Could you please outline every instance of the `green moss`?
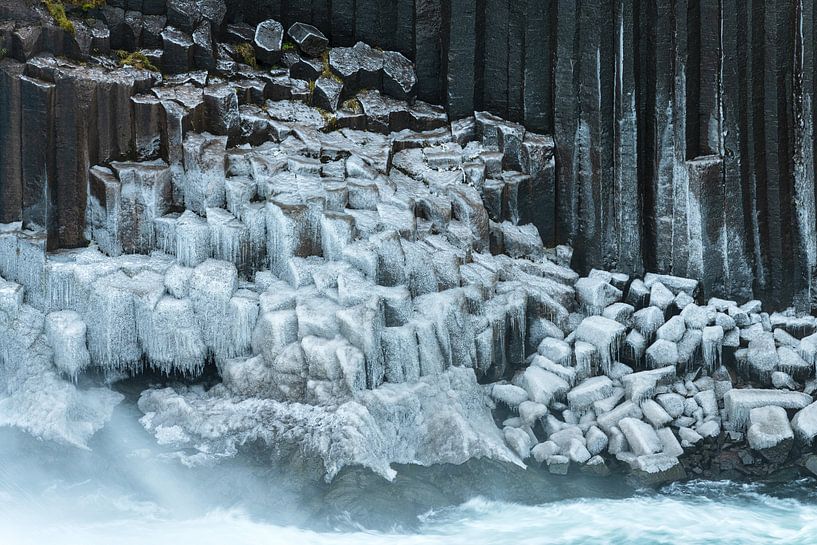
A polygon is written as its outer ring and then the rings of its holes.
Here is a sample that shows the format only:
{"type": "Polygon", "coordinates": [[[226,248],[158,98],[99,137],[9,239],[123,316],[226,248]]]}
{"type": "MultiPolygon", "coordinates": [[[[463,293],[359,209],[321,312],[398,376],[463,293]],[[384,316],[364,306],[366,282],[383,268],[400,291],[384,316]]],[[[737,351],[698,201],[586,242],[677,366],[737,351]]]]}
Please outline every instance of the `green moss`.
{"type": "Polygon", "coordinates": [[[341,109],[353,112],[357,114],[363,113],[363,109],[361,104],[358,99],[353,97],[345,101],[341,105],[341,109]]]}
{"type": "Polygon", "coordinates": [[[75,32],[75,28],[72,22],[68,18],[65,11],[65,6],[58,0],[43,0],[43,4],[44,4],[57,25],[63,30],[73,35],[75,32]]]}
{"type": "Polygon", "coordinates": [[[282,46],[282,51],[286,52],[295,50],[296,48],[295,44],[289,41],[284,41],[283,45],[282,46]]]}
{"type": "Polygon", "coordinates": [[[254,69],[258,68],[257,60],[255,56],[255,52],[253,47],[250,43],[244,42],[245,43],[240,43],[235,46],[237,52],[241,57],[244,63],[250,66],[254,69]]]}
{"type": "Polygon", "coordinates": [[[335,114],[326,110],[322,108],[317,108],[320,114],[323,117],[325,124],[324,130],[328,131],[332,131],[337,129],[337,118],[335,114]]]}
{"type": "Polygon", "coordinates": [[[138,51],[129,53],[129,52],[121,50],[117,50],[116,53],[120,60],[120,65],[125,66],[131,66],[138,69],[148,70],[155,72],[159,72],[158,68],[152,64],[145,54],[138,51]]]}
{"type": "Polygon", "coordinates": [[[8,53],[7,49],[4,48],[0,48],[0,61],[1,61],[6,57],[8,53]]]}
{"type": "Polygon", "coordinates": [[[320,76],[331,79],[343,85],[343,80],[336,74],[332,71],[330,66],[329,59],[329,52],[325,51],[322,55],[322,62],[323,68],[320,76]]]}

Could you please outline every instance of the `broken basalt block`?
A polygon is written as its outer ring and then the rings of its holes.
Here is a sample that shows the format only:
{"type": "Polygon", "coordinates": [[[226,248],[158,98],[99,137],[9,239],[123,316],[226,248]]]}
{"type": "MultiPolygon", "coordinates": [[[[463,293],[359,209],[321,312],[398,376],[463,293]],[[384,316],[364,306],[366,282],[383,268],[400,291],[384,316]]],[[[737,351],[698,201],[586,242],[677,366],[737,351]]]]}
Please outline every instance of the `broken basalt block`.
{"type": "Polygon", "coordinates": [[[608,374],[613,364],[618,358],[626,332],[626,328],[617,322],[601,316],[591,316],[584,319],[576,330],[575,335],[576,340],[587,342],[596,348],[600,357],[601,366],[605,373],[608,374]]]}
{"type": "Polygon", "coordinates": [[[172,27],[166,27],[161,34],[163,43],[162,47],[163,51],[162,58],[162,70],[167,73],[174,74],[182,73],[190,71],[194,65],[194,43],[190,35],[182,31],[172,27]]]}
{"type": "Polygon", "coordinates": [[[68,310],[49,313],[45,318],[45,333],[49,343],[54,351],[54,364],[60,372],[71,379],[76,380],[77,376],[90,365],[90,356],[86,344],[86,334],[87,328],[80,314],[73,311],[68,310]]]}
{"type": "Polygon", "coordinates": [[[724,394],[724,406],[730,422],[736,431],[742,431],[746,426],[749,419],[750,411],[755,408],[774,405],[789,410],[795,409],[800,410],[811,404],[813,400],[810,395],[800,392],[795,392],[767,389],[741,389],[733,388],[724,394]]]}
{"type": "Polygon", "coordinates": [[[383,55],[383,74],[382,72],[383,84],[382,89],[384,93],[399,100],[404,100],[410,102],[414,99],[416,92],[417,80],[413,63],[399,52],[387,51],[383,55]]]}
{"type": "Polygon", "coordinates": [[[328,47],[329,42],[325,35],[314,26],[299,22],[295,22],[288,30],[287,33],[299,49],[305,54],[314,57],[319,57],[328,47]]]}
{"type": "Polygon", "coordinates": [[[256,58],[261,62],[269,65],[273,65],[280,61],[283,44],[284,29],[281,23],[272,19],[268,19],[258,24],[255,31],[252,41],[255,51],[256,58]]]}

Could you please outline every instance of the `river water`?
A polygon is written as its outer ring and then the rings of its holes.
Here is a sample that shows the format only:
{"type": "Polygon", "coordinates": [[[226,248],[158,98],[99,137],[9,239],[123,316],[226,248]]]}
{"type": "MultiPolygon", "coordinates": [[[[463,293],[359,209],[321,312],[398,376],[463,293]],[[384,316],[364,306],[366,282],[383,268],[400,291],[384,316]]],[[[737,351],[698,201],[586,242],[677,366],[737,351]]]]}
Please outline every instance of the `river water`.
{"type": "Polygon", "coordinates": [[[817,544],[817,481],[809,479],[773,484],[695,481],[666,486],[658,490],[633,490],[613,478],[588,480],[579,474],[556,478],[540,472],[481,465],[432,471],[401,468],[396,483],[389,483],[362,470],[342,474],[330,485],[318,479],[308,481],[296,469],[272,467],[268,459],[248,456],[191,469],[161,450],[136,422],[134,408],[118,409],[113,421],[94,438],[88,451],[41,442],[15,430],[0,429],[0,545],[364,545],[373,544],[518,545],[787,544],[817,544]]]}

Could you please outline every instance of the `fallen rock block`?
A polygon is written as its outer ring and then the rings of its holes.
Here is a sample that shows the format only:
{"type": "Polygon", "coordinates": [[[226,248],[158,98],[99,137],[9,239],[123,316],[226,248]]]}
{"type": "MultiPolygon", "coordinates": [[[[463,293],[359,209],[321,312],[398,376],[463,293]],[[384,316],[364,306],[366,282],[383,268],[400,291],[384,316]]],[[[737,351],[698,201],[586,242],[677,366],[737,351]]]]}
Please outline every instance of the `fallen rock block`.
{"type": "Polygon", "coordinates": [[[751,409],[749,419],[750,424],[747,433],[747,439],[751,448],[759,452],[765,458],[771,462],[779,463],[785,460],[788,456],[793,444],[794,435],[785,410],[778,406],[766,406],[751,409]]]}
{"type": "Polygon", "coordinates": [[[811,404],[813,400],[810,395],[800,392],[783,391],[770,389],[732,389],[724,394],[724,406],[730,422],[736,431],[742,431],[746,426],[752,409],[767,406],[777,406],[787,410],[804,408],[811,404]]]}

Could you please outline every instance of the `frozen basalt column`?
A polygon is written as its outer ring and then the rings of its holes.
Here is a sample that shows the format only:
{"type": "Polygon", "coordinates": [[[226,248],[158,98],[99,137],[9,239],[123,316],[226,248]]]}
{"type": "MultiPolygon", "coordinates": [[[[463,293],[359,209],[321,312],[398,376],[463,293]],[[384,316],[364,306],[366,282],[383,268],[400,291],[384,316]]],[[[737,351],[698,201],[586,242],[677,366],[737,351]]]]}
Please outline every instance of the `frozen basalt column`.
{"type": "Polygon", "coordinates": [[[708,326],[703,329],[703,335],[702,339],[703,349],[704,363],[707,371],[711,372],[720,366],[722,359],[722,351],[724,332],[722,326],[708,326]]]}
{"type": "Polygon", "coordinates": [[[743,430],[749,420],[751,409],[767,406],[777,406],[788,410],[795,409],[800,410],[811,404],[813,400],[811,396],[801,392],[767,389],[741,389],[733,388],[724,394],[724,406],[731,425],[738,431],[743,430]]]}
{"type": "Polygon", "coordinates": [[[383,383],[385,376],[385,364],[383,352],[381,345],[381,337],[385,327],[383,315],[382,303],[378,298],[374,298],[369,301],[337,312],[337,317],[340,327],[341,334],[348,339],[351,344],[362,351],[366,360],[366,388],[373,389],[383,383]]]}
{"type": "Polygon", "coordinates": [[[115,162],[110,165],[120,181],[120,194],[118,228],[119,239],[124,253],[132,253],[149,254],[156,244],[154,220],[164,215],[172,204],[172,192],[170,170],[162,160],[144,162],[115,162]]]}
{"type": "Polygon", "coordinates": [[[119,234],[121,186],[120,182],[109,168],[100,166],[95,166],[90,169],[87,206],[86,207],[86,237],[96,242],[101,251],[111,256],[122,255],[122,246],[119,234]]]}
{"type": "Polygon", "coordinates": [[[249,253],[250,249],[249,230],[246,226],[226,210],[219,208],[207,208],[207,223],[210,229],[212,256],[216,259],[233,263],[242,274],[249,274],[248,266],[250,259],[249,253]]]}
{"type": "Polygon", "coordinates": [[[60,372],[74,380],[80,372],[90,365],[90,356],[86,344],[86,326],[80,314],[73,311],[61,311],[50,313],[45,319],[45,333],[54,352],[54,364],[60,372]]]}
{"type": "Polygon", "coordinates": [[[86,310],[83,314],[87,328],[87,343],[92,362],[108,370],[131,370],[137,368],[142,352],[138,343],[136,318],[132,292],[128,288],[132,280],[119,270],[118,272],[100,278],[93,283],[86,310]]]}
{"type": "Polygon", "coordinates": [[[189,133],[185,139],[184,148],[185,179],[183,184],[184,190],[184,200],[186,208],[204,216],[207,207],[223,207],[226,201],[225,190],[225,158],[227,142],[227,136],[217,136],[207,133],[189,133]]]}
{"type": "Polygon", "coordinates": [[[215,356],[217,361],[230,357],[233,346],[232,329],[230,321],[229,306],[230,300],[238,285],[238,275],[234,264],[223,261],[208,259],[194,269],[190,282],[190,297],[197,320],[206,344],[215,356]]]}
{"type": "Polygon", "coordinates": [[[596,348],[600,357],[601,366],[605,374],[609,373],[613,363],[617,361],[620,349],[626,333],[626,329],[622,324],[601,316],[591,316],[584,319],[574,333],[576,340],[587,342],[596,348]]]}
{"type": "Polygon", "coordinates": [[[269,201],[265,207],[267,240],[267,252],[270,262],[270,269],[275,275],[282,276],[286,274],[289,260],[294,257],[304,257],[321,254],[320,241],[316,240],[318,231],[318,227],[315,215],[308,205],[295,202],[285,202],[269,201]]]}
{"type": "Polygon", "coordinates": [[[175,255],[179,264],[188,267],[195,267],[210,257],[211,253],[211,231],[207,221],[188,209],[178,219],[176,223],[176,246],[175,255]]]}

